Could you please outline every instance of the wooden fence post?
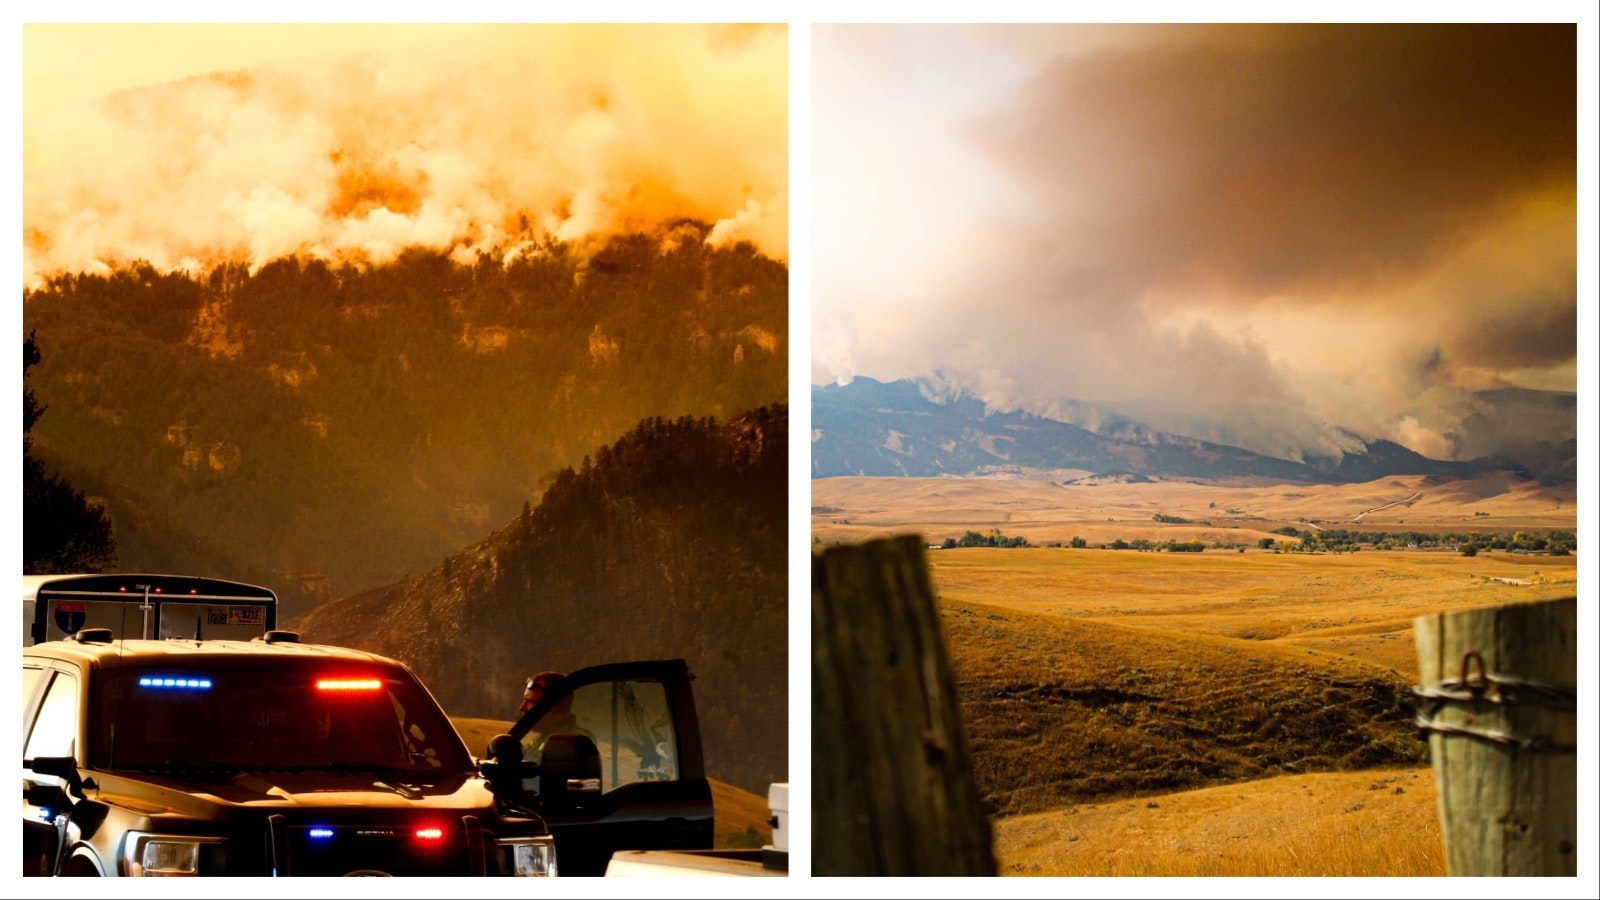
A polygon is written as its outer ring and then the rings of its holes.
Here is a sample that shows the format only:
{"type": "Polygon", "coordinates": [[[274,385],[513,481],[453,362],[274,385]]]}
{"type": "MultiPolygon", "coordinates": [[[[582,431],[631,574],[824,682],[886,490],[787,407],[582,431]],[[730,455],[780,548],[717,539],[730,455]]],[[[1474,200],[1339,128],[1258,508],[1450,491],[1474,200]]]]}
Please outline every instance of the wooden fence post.
{"type": "Polygon", "coordinates": [[[1418,725],[1428,732],[1449,874],[1455,876],[1574,876],[1577,868],[1576,665],[1578,640],[1575,597],[1425,615],[1414,620],[1421,679],[1418,725]]]}
{"type": "Polygon", "coordinates": [[[990,827],[973,777],[964,728],[927,567],[922,536],[907,536],[830,548],[813,557],[812,582],[813,875],[956,876],[996,875],[990,827]]]}

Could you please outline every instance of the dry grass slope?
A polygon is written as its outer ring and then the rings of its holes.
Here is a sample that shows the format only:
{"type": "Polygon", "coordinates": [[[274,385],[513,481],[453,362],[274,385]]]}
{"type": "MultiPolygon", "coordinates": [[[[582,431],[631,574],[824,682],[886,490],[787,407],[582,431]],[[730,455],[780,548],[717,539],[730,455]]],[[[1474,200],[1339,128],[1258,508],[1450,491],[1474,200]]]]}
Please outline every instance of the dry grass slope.
{"type": "Polygon", "coordinates": [[[986,603],[1005,610],[1140,627],[1178,635],[1207,634],[1267,645],[1316,651],[1380,665],[1408,678],[1416,678],[1416,659],[1410,633],[1415,617],[1428,612],[1570,596],[1576,593],[1576,558],[1483,554],[1469,558],[1451,552],[1367,551],[1344,555],[1205,552],[1182,554],[1040,548],[939,550],[929,554],[934,580],[946,599],[986,603]]]}
{"type": "Polygon", "coordinates": [[[1294,773],[1421,765],[1427,750],[1411,722],[1410,682],[1375,666],[1344,663],[1316,654],[1198,634],[1169,634],[1145,629],[1007,611],[979,603],[947,601],[941,605],[952,663],[960,689],[977,780],[991,814],[1005,816],[1118,797],[1140,797],[1294,773]]]}
{"type": "Polygon", "coordinates": [[[1431,771],[1424,769],[1288,776],[1163,796],[1157,800],[1119,800],[1002,819],[994,824],[1002,875],[1080,876],[1377,877],[1442,876],[1447,874],[1431,771]]]}

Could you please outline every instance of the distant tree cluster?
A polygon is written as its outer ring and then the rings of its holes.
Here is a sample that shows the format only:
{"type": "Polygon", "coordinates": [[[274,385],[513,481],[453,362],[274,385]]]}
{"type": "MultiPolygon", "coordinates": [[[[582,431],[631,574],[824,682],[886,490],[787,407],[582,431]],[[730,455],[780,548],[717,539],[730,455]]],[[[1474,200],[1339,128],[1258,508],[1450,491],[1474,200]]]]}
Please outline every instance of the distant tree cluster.
{"type": "Polygon", "coordinates": [[[1484,550],[1497,550],[1525,553],[1546,553],[1557,556],[1568,555],[1576,545],[1576,537],[1570,530],[1554,529],[1541,533],[1519,531],[1498,533],[1468,533],[1408,531],[1404,532],[1360,531],[1331,528],[1305,532],[1297,545],[1285,544],[1286,549],[1308,552],[1355,552],[1363,548],[1386,550],[1418,549],[1437,550],[1458,550],[1469,556],[1484,550]]]}
{"type": "Polygon", "coordinates": [[[952,549],[960,547],[982,547],[1015,548],[1031,546],[1026,538],[1021,536],[1005,537],[997,528],[986,535],[968,529],[960,538],[946,538],[941,547],[945,549],[952,549]]]}
{"type": "Polygon", "coordinates": [[[1192,524],[1192,520],[1172,515],[1158,513],[1153,516],[1153,520],[1160,523],[1169,524],[1192,524]]]}
{"type": "Polygon", "coordinates": [[[1154,542],[1144,539],[1135,539],[1130,541],[1119,538],[1103,546],[1105,549],[1118,550],[1125,550],[1129,549],[1147,552],[1158,552],[1162,551],[1171,552],[1194,553],[1203,552],[1207,546],[1204,542],[1197,540],[1186,541],[1168,540],[1164,542],[1154,542]]]}
{"type": "MultiPolygon", "coordinates": [[[[1222,540],[1207,543],[1199,540],[1154,542],[1146,539],[1119,539],[1100,545],[1101,549],[1179,552],[1202,552],[1206,549],[1234,549],[1242,552],[1249,546],[1276,552],[1341,553],[1357,552],[1363,548],[1389,550],[1419,549],[1438,550],[1459,550],[1465,555],[1472,556],[1483,550],[1502,550],[1515,553],[1547,553],[1554,556],[1570,555],[1576,544],[1575,535],[1569,530],[1553,529],[1541,534],[1522,532],[1470,535],[1453,533],[1401,532],[1358,532],[1341,529],[1306,530],[1302,532],[1289,525],[1273,532],[1299,538],[1293,541],[1261,536],[1254,544],[1222,540]]],[[[1073,537],[1071,547],[1088,547],[1087,541],[1073,537]]]]}

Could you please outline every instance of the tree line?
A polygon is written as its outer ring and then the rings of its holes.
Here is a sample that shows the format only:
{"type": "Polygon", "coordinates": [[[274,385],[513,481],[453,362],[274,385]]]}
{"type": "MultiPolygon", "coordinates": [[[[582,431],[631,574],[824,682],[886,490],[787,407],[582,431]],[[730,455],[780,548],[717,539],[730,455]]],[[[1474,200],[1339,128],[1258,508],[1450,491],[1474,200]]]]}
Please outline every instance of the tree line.
{"type": "Polygon", "coordinates": [[[28,371],[42,360],[33,336],[30,332],[23,345],[24,384],[23,463],[23,575],[98,572],[115,562],[116,554],[110,524],[101,505],[93,503],[34,454],[30,433],[45,411],[28,385],[28,371]]]}
{"type": "MultiPolygon", "coordinates": [[[[1355,552],[1364,547],[1383,550],[1440,549],[1459,550],[1470,557],[1485,549],[1525,553],[1547,553],[1554,556],[1568,556],[1576,546],[1576,535],[1568,529],[1490,533],[1352,531],[1345,529],[1299,529],[1293,526],[1284,526],[1274,531],[1285,538],[1261,537],[1253,544],[1257,549],[1281,552],[1355,552]]],[[[1244,551],[1249,544],[1239,541],[1225,541],[1124,539],[1119,538],[1098,545],[1098,549],[1185,553],[1196,553],[1211,549],[1244,551]]],[[[1006,537],[995,528],[987,535],[969,530],[959,538],[948,537],[939,545],[943,550],[964,547],[1034,547],[1022,536],[1006,537]]],[[[1070,548],[1085,549],[1091,546],[1085,538],[1074,536],[1067,544],[1070,548]]],[[[1061,543],[1049,543],[1047,547],[1061,547],[1061,543]]]]}

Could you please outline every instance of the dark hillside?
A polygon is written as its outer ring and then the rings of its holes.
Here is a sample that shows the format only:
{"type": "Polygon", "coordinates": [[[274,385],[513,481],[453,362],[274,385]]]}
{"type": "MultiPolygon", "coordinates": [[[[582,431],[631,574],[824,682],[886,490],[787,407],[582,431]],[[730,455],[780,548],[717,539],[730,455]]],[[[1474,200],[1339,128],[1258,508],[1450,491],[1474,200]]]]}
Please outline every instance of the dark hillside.
{"type": "Polygon", "coordinates": [[[562,470],[541,500],[492,535],[419,576],[319,608],[291,625],[308,639],[360,647],[404,659],[426,680],[453,716],[506,718],[514,714],[525,676],[543,669],[563,670],[628,659],[684,657],[696,675],[695,692],[711,775],[756,793],[787,776],[787,407],[778,403],[721,423],[712,419],[649,419],[578,467],[562,470]]]}

